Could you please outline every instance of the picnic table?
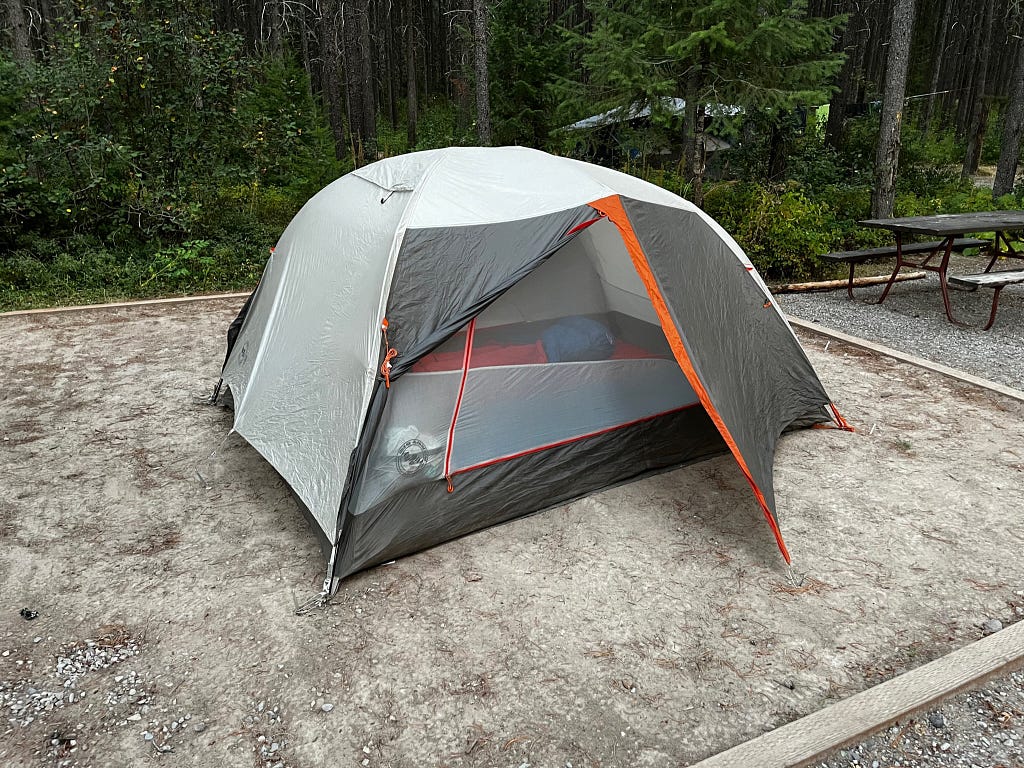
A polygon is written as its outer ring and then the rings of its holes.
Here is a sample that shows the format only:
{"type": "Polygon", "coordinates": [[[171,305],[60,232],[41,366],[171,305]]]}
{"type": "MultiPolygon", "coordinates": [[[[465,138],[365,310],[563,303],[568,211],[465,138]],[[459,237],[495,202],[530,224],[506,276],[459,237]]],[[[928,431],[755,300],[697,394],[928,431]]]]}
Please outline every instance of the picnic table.
{"type": "Polygon", "coordinates": [[[1024,270],[991,272],[1000,257],[1024,260],[1024,254],[1015,250],[1005,233],[1024,229],[1024,210],[1005,210],[974,213],[953,214],[865,220],[859,223],[863,226],[884,229],[894,232],[896,243],[896,265],[877,303],[881,304],[887,296],[900,271],[907,267],[938,272],[944,306],[947,317],[951,323],[960,324],[953,316],[949,300],[948,269],[951,254],[958,239],[969,233],[994,232],[994,239],[986,248],[990,259],[982,274],[959,276],[954,282],[973,288],[981,286],[995,288],[991,314],[986,330],[990,328],[995,318],[1000,291],[1005,285],[1024,282],[1024,270]],[[904,236],[929,235],[940,238],[922,260],[907,259],[912,247],[904,248],[904,236]],[[929,263],[934,257],[940,257],[939,264],[929,263]]]}

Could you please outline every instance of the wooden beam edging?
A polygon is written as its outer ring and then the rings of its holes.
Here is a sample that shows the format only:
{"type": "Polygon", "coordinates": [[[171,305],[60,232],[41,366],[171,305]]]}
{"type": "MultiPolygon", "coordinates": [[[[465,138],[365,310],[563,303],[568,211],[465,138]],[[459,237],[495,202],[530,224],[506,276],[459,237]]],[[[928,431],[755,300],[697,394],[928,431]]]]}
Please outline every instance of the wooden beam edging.
{"type": "Polygon", "coordinates": [[[1019,622],[943,657],[695,764],[690,768],[803,768],[844,746],[865,738],[898,720],[933,706],[951,696],[978,686],[994,676],[1011,671],[1024,663],[1024,622],[1019,622]]]}
{"type": "Polygon", "coordinates": [[[890,347],[844,333],[815,323],[788,315],[786,317],[791,325],[823,335],[839,341],[899,360],[903,362],[989,390],[1024,403],[1024,392],[1006,385],[976,376],[930,360],[905,353],[890,347]]]}
{"type": "Polygon", "coordinates": [[[101,304],[79,305],[11,311],[0,313],[0,317],[9,317],[26,315],[69,312],[167,304],[185,303],[209,300],[246,298],[250,295],[251,291],[240,293],[225,293],[131,301],[101,304]]]}

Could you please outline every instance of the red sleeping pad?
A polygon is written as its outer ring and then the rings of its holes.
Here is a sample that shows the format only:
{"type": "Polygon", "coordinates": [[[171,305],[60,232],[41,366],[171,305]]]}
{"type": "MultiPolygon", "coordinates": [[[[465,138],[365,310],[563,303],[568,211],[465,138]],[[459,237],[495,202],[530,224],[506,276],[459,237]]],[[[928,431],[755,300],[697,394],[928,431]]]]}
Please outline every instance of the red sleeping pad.
{"type": "MultiPolygon", "coordinates": [[[[532,344],[511,345],[487,344],[475,346],[472,351],[470,368],[540,364],[548,362],[542,342],[538,341],[532,344]]],[[[425,356],[412,367],[411,373],[418,373],[461,370],[463,365],[464,349],[457,351],[435,352],[425,356]]],[[[608,359],[630,359],[663,358],[660,354],[650,352],[642,348],[620,340],[615,340],[613,354],[608,359]]]]}

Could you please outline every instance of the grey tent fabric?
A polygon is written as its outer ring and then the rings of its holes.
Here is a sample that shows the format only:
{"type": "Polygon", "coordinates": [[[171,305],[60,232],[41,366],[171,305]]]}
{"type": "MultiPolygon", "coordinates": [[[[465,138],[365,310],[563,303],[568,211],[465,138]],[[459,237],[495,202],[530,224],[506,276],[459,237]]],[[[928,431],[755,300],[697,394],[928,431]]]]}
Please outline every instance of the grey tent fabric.
{"type": "Polygon", "coordinates": [[[436,347],[497,296],[518,282],[573,236],[569,233],[578,225],[598,215],[588,205],[525,220],[495,222],[479,226],[446,227],[410,230],[406,235],[396,265],[396,273],[401,277],[392,286],[387,312],[391,342],[402,354],[395,362],[392,375],[396,377],[424,353],[436,347]]]}
{"type": "MultiPolygon", "coordinates": [[[[406,488],[359,514],[347,517],[333,576],[340,579],[374,565],[431,547],[470,533],[567,502],[604,488],[729,452],[703,408],[695,407],[536,453],[530,453],[454,478],[454,492],[448,493],[443,479],[406,488]]],[[[623,519],[623,536],[628,535],[629,519],[623,519]]]]}
{"type": "Polygon", "coordinates": [[[645,202],[623,199],[623,205],[653,271],[694,368],[741,453],[773,516],[776,512],[772,469],[776,442],[784,430],[795,424],[804,426],[823,421],[822,406],[830,401],[803,350],[796,344],[782,315],[771,310],[763,294],[723,241],[705,237],[708,227],[704,219],[645,202]],[[684,266],[679,263],[679,243],[706,242],[704,248],[689,250],[684,266]]]}

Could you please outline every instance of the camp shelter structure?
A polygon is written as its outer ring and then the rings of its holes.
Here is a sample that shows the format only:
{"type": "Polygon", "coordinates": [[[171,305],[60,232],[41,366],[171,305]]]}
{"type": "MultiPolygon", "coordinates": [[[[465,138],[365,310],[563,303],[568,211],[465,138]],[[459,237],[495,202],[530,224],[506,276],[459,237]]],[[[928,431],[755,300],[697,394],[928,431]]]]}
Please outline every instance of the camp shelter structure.
{"type": "Polygon", "coordinates": [[[785,430],[834,420],[842,425],[807,357],[756,271],[732,238],[704,212],[678,196],[623,173],[526,148],[459,148],[420,152],[386,159],[348,173],[311,198],[284,231],[258,286],[229,331],[229,350],[222,374],[234,402],[234,428],[284,477],[315,524],[330,562],[326,589],[348,574],[627,480],[729,452],[750,484],[784,556],[789,559],[776,520],[772,473],[775,444],[785,430]]]}

